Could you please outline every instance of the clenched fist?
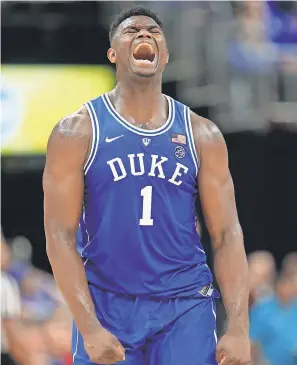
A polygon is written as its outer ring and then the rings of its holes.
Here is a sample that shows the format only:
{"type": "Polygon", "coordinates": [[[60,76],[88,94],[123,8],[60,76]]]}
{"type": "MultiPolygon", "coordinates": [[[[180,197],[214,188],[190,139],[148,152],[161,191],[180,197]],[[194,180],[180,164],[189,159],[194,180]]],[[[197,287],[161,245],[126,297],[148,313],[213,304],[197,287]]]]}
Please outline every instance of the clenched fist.
{"type": "Polygon", "coordinates": [[[83,335],[84,341],[84,346],[87,353],[90,359],[93,363],[104,364],[116,364],[117,362],[125,360],[125,350],[117,338],[117,337],[112,334],[104,328],[99,326],[90,333],[83,335]]]}
{"type": "Polygon", "coordinates": [[[248,335],[239,331],[233,334],[231,330],[222,337],[217,346],[216,355],[216,359],[220,365],[247,365],[251,364],[250,343],[248,335]]]}

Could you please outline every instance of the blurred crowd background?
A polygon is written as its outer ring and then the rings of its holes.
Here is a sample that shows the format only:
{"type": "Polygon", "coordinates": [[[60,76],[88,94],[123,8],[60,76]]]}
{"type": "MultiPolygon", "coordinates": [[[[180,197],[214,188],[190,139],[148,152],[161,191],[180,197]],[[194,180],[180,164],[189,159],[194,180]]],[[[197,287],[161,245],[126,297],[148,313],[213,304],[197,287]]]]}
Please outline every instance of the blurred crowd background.
{"type": "MultiPolygon", "coordinates": [[[[250,269],[250,310],[253,365],[297,365],[297,2],[290,1],[190,2],[153,1],[140,3],[157,12],[164,22],[170,54],[170,62],[164,74],[164,92],[188,105],[196,112],[213,120],[222,129],[228,146],[231,172],[234,180],[239,217],[243,228],[250,269]]],[[[69,365],[73,362],[70,354],[71,316],[55,285],[46,255],[43,222],[43,196],[41,183],[47,139],[55,123],[64,116],[78,109],[83,102],[111,89],[115,83],[114,69],[107,63],[106,52],[108,48],[108,28],[112,19],[121,9],[133,6],[137,2],[49,2],[1,1],[1,43],[2,47],[1,98],[1,222],[2,228],[1,251],[1,359],[4,365],[14,362],[21,365],[69,365]]],[[[203,219],[198,229],[212,265],[210,244],[203,219]]],[[[225,327],[225,315],[222,303],[218,302],[218,335],[223,335],[225,327]]],[[[199,200],[196,208],[200,212],[199,200]]]]}

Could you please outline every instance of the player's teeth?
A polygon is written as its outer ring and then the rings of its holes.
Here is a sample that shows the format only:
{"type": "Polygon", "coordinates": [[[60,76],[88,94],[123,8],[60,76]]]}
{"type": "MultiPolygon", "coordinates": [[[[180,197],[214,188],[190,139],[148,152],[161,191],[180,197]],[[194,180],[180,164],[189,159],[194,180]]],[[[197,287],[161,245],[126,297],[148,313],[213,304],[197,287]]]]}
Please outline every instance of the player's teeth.
{"type": "Polygon", "coordinates": [[[150,51],[153,52],[153,47],[148,43],[141,43],[137,46],[136,47],[134,51],[134,53],[137,52],[140,47],[145,46],[149,47],[150,51]]]}

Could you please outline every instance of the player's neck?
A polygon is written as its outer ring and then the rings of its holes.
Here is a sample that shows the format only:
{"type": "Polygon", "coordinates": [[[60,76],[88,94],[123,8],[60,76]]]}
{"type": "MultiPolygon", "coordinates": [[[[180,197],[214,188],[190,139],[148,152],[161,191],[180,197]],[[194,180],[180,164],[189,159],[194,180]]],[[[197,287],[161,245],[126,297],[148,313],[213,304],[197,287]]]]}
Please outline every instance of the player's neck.
{"type": "Polygon", "coordinates": [[[143,77],[130,77],[124,78],[120,80],[117,80],[117,84],[115,89],[117,94],[126,99],[130,97],[133,101],[135,98],[139,99],[138,101],[142,100],[145,105],[144,98],[148,98],[152,101],[161,97],[162,89],[162,79],[158,76],[149,78],[143,77]]]}
{"type": "Polygon", "coordinates": [[[118,82],[116,88],[111,93],[113,103],[118,112],[128,120],[133,123],[140,124],[149,121],[160,120],[165,113],[164,102],[164,97],[162,96],[161,83],[155,84],[154,82],[140,83],[124,83],[118,82]]]}

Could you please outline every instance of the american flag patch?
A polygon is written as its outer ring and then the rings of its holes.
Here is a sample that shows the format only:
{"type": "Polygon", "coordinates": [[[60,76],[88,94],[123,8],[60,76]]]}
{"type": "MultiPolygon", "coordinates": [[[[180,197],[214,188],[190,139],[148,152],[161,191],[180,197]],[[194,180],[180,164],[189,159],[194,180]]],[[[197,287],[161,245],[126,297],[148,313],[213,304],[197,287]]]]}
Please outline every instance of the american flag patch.
{"type": "Polygon", "coordinates": [[[179,134],[173,133],[171,139],[173,143],[176,143],[186,145],[187,143],[187,139],[185,135],[181,134],[179,134]]]}

